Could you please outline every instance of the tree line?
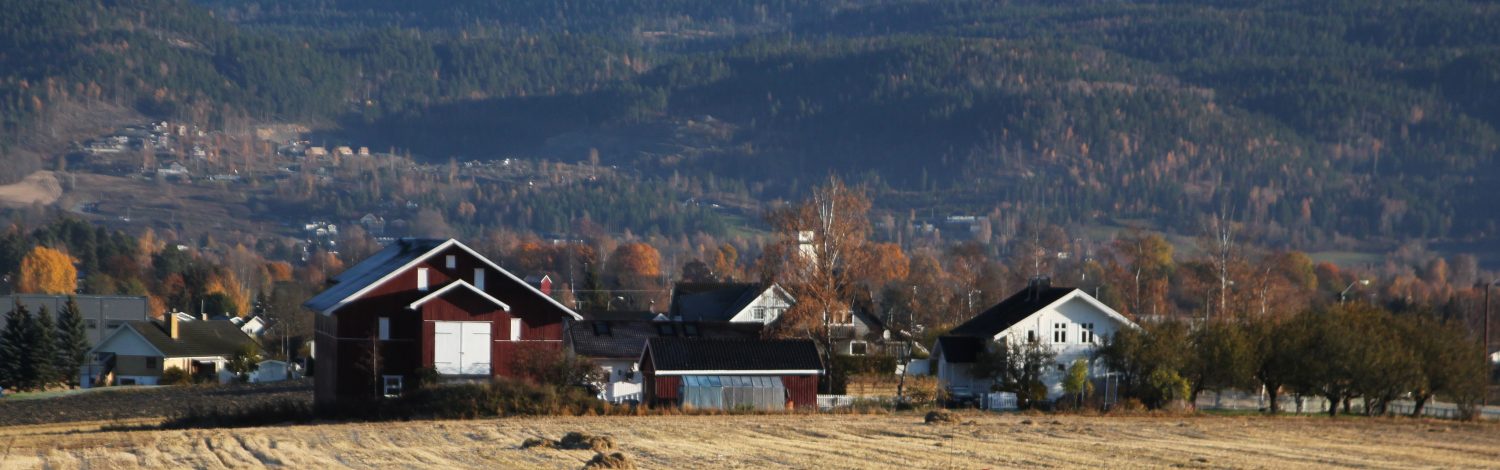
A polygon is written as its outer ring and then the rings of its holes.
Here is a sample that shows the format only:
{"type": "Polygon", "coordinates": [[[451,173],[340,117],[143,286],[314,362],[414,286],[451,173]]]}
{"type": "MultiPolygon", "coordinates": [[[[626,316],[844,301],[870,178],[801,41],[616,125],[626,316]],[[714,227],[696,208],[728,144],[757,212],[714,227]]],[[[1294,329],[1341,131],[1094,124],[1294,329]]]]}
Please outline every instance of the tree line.
{"type": "Polygon", "coordinates": [[[1151,408],[1160,408],[1177,399],[1192,405],[1201,392],[1235,390],[1266,394],[1269,413],[1283,412],[1280,397],[1293,394],[1300,413],[1304,396],[1325,398],[1329,416],[1352,412],[1351,401],[1362,399],[1364,415],[1388,415],[1390,403],[1401,398],[1415,401],[1411,416],[1421,416],[1426,405],[1435,398],[1456,403],[1461,414],[1473,418],[1487,389],[1491,368],[1467,329],[1427,312],[1394,313],[1360,301],[1341,305],[1331,304],[1281,317],[1269,316],[1189,322],[1172,320],[1142,322],[1140,329],[1128,328],[1118,332],[1097,351],[1097,359],[1118,375],[1121,397],[1138,400],[1151,408]]]}
{"type": "Polygon", "coordinates": [[[0,386],[7,390],[43,390],[57,385],[77,387],[82,365],[87,363],[87,353],[90,348],[81,312],[71,296],[55,317],[44,306],[34,314],[25,306],[18,303],[5,315],[3,329],[0,329],[0,386]]]}

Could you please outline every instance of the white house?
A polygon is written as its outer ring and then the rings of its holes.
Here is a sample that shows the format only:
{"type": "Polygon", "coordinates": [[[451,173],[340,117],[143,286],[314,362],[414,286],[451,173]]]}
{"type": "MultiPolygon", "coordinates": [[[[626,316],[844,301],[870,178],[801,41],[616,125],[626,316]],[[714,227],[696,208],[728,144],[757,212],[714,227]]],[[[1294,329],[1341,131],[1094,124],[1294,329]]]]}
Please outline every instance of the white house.
{"type": "Polygon", "coordinates": [[[116,385],[155,385],[166,369],[177,367],[194,376],[210,376],[218,373],[235,353],[254,341],[229,322],[207,321],[184,322],[177,315],[167,315],[166,321],[128,321],[90,351],[90,356],[103,366],[98,377],[88,377],[85,386],[116,385]]]}
{"type": "Polygon", "coordinates": [[[671,304],[668,312],[670,320],[691,321],[772,324],[796,302],[792,296],[776,284],[763,285],[756,283],[679,283],[674,286],[671,304]]]}
{"type": "MultiPolygon", "coordinates": [[[[1044,378],[1050,400],[1064,395],[1061,383],[1066,368],[1077,359],[1092,361],[1092,353],[1111,335],[1123,328],[1134,328],[1136,324],[1078,288],[1053,287],[1045,280],[1039,280],[939,338],[933,354],[939,382],[955,396],[976,395],[989,392],[989,381],[972,376],[970,370],[981,351],[1016,341],[1036,342],[1052,349],[1056,354],[1055,363],[1044,378]]],[[[1091,361],[1091,374],[1098,376],[1106,372],[1101,364],[1091,361]]]]}

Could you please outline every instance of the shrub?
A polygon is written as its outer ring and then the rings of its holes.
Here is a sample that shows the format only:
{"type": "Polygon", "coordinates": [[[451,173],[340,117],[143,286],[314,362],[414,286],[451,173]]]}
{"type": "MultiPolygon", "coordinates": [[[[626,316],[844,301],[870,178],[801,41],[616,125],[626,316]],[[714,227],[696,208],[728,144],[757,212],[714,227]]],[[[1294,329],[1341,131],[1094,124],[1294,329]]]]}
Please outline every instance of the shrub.
{"type": "Polygon", "coordinates": [[[193,383],[193,377],[186,371],[179,367],[173,366],[164,370],[157,382],[162,385],[184,385],[193,383]]]}

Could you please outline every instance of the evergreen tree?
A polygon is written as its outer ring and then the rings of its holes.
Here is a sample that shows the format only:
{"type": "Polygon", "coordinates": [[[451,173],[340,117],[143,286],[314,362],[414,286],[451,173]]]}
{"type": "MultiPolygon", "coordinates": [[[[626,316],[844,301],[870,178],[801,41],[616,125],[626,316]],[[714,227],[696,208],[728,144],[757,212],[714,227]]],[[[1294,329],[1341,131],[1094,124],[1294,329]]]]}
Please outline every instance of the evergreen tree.
{"type": "Polygon", "coordinates": [[[87,354],[90,347],[85,330],[82,315],[74,298],[70,296],[66,304],[59,314],[57,321],[56,352],[56,369],[67,384],[75,387],[78,383],[78,372],[87,360],[87,354]]]}
{"type": "Polygon", "coordinates": [[[34,373],[33,368],[29,366],[32,361],[28,343],[30,334],[29,330],[33,322],[29,311],[22,305],[17,303],[7,315],[4,329],[0,336],[5,361],[0,361],[0,367],[4,371],[0,374],[4,380],[1,384],[8,389],[18,390],[28,388],[34,373]]]}
{"type": "Polygon", "coordinates": [[[30,360],[32,371],[30,382],[32,388],[42,389],[61,380],[55,364],[58,356],[55,337],[56,325],[47,307],[43,306],[36,315],[32,316],[29,338],[30,360]]]}
{"type": "Polygon", "coordinates": [[[0,330],[0,387],[8,390],[16,388],[16,381],[19,350],[16,346],[16,339],[24,336],[19,329],[21,324],[15,311],[11,310],[6,315],[4,328],[0,330]]]}

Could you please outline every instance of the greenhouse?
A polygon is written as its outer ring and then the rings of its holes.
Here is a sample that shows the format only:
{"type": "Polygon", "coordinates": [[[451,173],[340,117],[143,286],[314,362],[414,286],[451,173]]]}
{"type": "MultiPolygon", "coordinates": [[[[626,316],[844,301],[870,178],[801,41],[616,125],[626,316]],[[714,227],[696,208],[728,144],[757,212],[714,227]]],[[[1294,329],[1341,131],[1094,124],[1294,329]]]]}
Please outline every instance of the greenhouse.
{"type": "Polygon", "coordinates": [[[682,378],[682,405],[702,409],[741,410],[782,410],[786,408],[787,396],[786,389],[780,377],[774,376],[739,376],[689,375],[682,378]]]}

